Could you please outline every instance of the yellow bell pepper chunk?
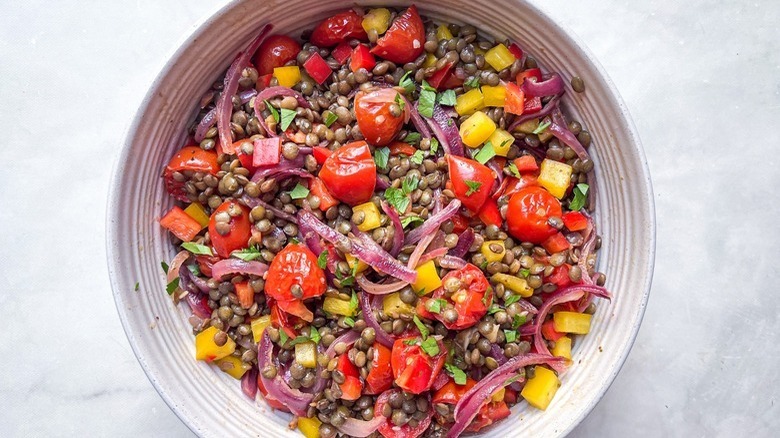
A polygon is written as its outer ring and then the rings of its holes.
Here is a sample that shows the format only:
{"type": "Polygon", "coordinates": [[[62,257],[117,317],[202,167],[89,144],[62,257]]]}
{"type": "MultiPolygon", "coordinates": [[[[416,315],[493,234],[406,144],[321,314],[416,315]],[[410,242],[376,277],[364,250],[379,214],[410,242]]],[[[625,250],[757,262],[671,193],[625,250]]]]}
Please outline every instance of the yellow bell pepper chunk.
{"type": "Polygon", "coordinates": [[[236,345],[234,341],[228,337],[226,343],[222,346],[218,346],[214,340],[214,336],[220,331],[214,327],[210,327],[195,336],[196,358],[198,360],[203,360],[209,362],[227,357],[235,351],[236,345]]]}
{"type": "Polygon", "coordinates": [[[400,292],[395,292],[385,296],[383,300],[383,310],[386,315],[396,317],[402,315],[414,315],[414,307],[404,302],[400,298],[400,292]]]}
{"type": "Polygon", "coordinates": [[[306,438],[320,438],[320,434],[319,429],[322,423],[318,418],[298,417],[297,424],[298,428],[304,436],[306,438]]]}
{"type": "Polygon", "coordinates": [[[370,201],[356,206],[352,207],[353,215],[361,211],[364,215],[364,219],[362,223],[358,225],[358,229],[364,232],[372,230],[381,226],[381,218],[380,213],[377,207],[373,202],[370,201]]]}
{"type": "Polygon", "coordinates": [[[573,170],[568,164],[548,159],[544,159],[541,164],[538,180],[539,184],[550,192],[556,198],[561,199],[565,196],[566,192],[569,187],[573,170]]]}
{"type": "Polygon", "coordinates": [[[204,228],[208,226],[210,218],[201,204],[197,202],[194,202],[184,209],[184,212],[189,216],[194,219],[204,228]]]}
{"type": "Polygon", "coordinates": [[[250,325],[255,343],[259,343],[263,335],[265,328],[269,326],[271,322],[270,315],[265,315],[253,320],[252,320],[250,325]]]}
{"type": "Polygon", "coordinates": [[[220,359],[215,362],[220,369],[235,379],[240,380],[247,370],[242,366],[242,361],[238,358],[231,355],[220,359]]]}
{"type": "Polygon", "coordinates": [[[534,289],[529,286],[527,280],[523,278],[507,274],[497,273],[490,278],[494,281],[503,285],[516,294],[518,294],[522,297],[529,297],[533,295],[534,289]]]}
{"type": "Polygon", "coordinates": [[[561,311],[553,314],[554,327],[556,331],[563,333],[586,334],[589,332],[591,324],[592,315],[583,313],[561,311]]]}
{"type": "Polygon", "coordinates": [[[484,56],[486,62],[492,66],[496,71],[500,71],[512,65],[516,59],[515,57],[504,44],[498,44],[486,52],[484,56]]]}
{"type": "Polygon", "coordinates": [[[492,240],[490,241],[485,241],[481,246],[480,250],[482,254],[485,258],[488,263],[493,262],[501,261],[505,255],[505,251],[504,242],[500,240],[492,240]],[[500,246],[500,252],[494,252],[490,247],[491,245],[496,246],[496,245],[500,246]]]}
{"type": "Polygon", "coordinates": [[[538,128],[540,123],[539,118],[533,118],[535,119],[528,120],[520,124],[515,130],[526,134],[530,134],[534,132],[538,128]]]}
{"type": "Polygon", "coordinates": [[[317,362],[317,358],[316,343],[309,341],[305,342],[299,343],[295,345],[295,361],[304,367],[309,368],[316,368],[317,362]]]}
{"type": "Polygon", "coordinates": [[[297,84],[301,79],[301,74],[299,66],[284,66],[274,68],[273,76],[277,79],[279,85],[290,88],[297,84]]]}
{"type": "Polygon", "coordinates": [[[419,295],[423,295],[431,293],[442,285],[442,281],[437,271],[433,260],[430,260],[417,267],[417,280],[411,285],[413,290],[419,295]]]}
{"type": "Polygon", "coordinates": [[[563,336],[555,342],[555,346],[551,350],[552,356],[562,357],[571,360],[571,347],[572,343],[571,339],[567,336],[563,336]]]}
{"type": "Polygon", "coordinates": [[[463,143],[472,148],[477,147],[483,143],[493,134],[496,129],[496,123],[482,111],[477,111],[462,123],[460,127],[460,135],[463,141],[463,143]]]}
{"type": "MultiPolygon", "coordinates": [[[[537,135],[537,136],[542,143],[547,143],[553,136],[549,129],[544,129],[543,131],[538,134],[537,135]]],[[[544,118],[540,124],[547,124],[551,123],[551,122],[550,118],[544,118]]]]}
{"type": "Polygon", "coordinates": [[[504,107],[505,103],[506,92],[506,88],[504,85],[492,86],[484,85],[481,90],[483,94],[484,98],[484,105],[487,107],[504,107]]]}
{"type": "Polygon", "coordinates": [[[489,138],[488,140],[493,146],[496,155],[506,157],[515,139],[509,132],[501,128],[497,128],[489,138]]]}
{"type": "Polygon", "coordinates": [[[422,66],[423,68],[427,68],[435,66],[437,59],[434,54],[428,53],[426,55],[425,61],[424,61],[422,66]]]}
{"type": "Polygon", "coordinates": [[[353,316],[357,313],[357,308],[351,304],[351,300],[343,300],[339,298],[335,297],[325,297],[323,304],[323,310],[331,314],[347,316],[353,316]]]}
{"type": "Polygon", "coordinates": [[[528,380],[525,386],[521,392],[521,394],[530,405],[542,410],[546,409],[560,386],[560,381],[553,371],[541,366],[535,366],[535,376],[528,380]]]}
{"type": "Polygon", "coordinates": [[[446,24],[441,24],[437,27],[436,32],[436,37],[438,41],[444,40],[448,40],[453,38],[453,35],[446,24]]]}
{"type": "Polygon", "coordinates": [[[502,387],[492,395],[491,400],[494,402],[499,402],[504,400],[505,394],[505,388],[502,387]]]}
{"type": "Polygon", "coordinates": [[[361,24],[364,30],[369,34],[372,30],[376,31],[377,35],[381,35],[386,32],[390,25],[391,13],[387,8],[375,8],[370,10],[364,17],[361,24]]]}
{"type": "Polygon", "coordinates": [[[484,108],[484,97],[479,88],[475,88],[456,97],[455,111],[460,115],[469,115],[480,109],[484,108]]]}
{"type": "Polygon", "coordinates": [[[366,270],[369,266],[369,265],[350,254],[348,252],[345,257],[350,269],[357,273],[360,273],[366,270]],[[355,264],[358,266],[355,268],[355,264]]]}

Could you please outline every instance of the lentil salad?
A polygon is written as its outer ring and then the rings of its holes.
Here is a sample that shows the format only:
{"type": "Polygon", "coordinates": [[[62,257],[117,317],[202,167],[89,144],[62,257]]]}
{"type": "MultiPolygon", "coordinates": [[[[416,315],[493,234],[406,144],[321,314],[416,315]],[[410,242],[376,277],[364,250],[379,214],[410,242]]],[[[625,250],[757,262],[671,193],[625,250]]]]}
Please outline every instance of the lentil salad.
{"type": "MultiPolygon", "coordinates": [[[[308,437],[365,436],[405,437],[448,436],[480,431],[510,415],[509,407],[525,399],[532,407],[545,410],[560,385],[558,374],[571,364],[572,342],[589,331],[596,297],[608,298],[604,274],[595,271],[596,253],[601,244],[591,218],[595,188],[594,165],[587,152],[592,138],[578,121],[567,122],[559,107],[565,84],[558,73],[544,73],[516,43],[481,37],[474,26],[436,22],[420,16],[414,6],[407,9],[372,8],[343,11],[323,21],[299,39],[270,34],[270,25],[233,61],[222,79],[204,94],[187,145],[175,154],[163,171],[166,188],[178,203],[159,220],[181,250],[165,269],[174,303],[184,299],[191,309],[196,355],[241,381],[243,392],[253,400],[259,391],[271,407],[294,414],[292,425],[308,437]]],[[[584,82],[575,76],[570,84],[576,92],[584,92],[584,82]]]]}

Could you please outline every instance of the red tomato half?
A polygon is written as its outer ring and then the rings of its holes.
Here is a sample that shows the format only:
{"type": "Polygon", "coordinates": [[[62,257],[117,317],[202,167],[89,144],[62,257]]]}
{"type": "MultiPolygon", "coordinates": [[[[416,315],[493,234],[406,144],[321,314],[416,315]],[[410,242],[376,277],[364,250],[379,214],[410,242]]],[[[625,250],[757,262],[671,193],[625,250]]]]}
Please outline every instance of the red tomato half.
{"type": "Polygon", "coordinates": [[[251,231],[252,225],[249,219],[249,209],[233,200],[229,200],[222,203],[212,214],[209,221],[209,235],[213,246],[217,254],[223,258],[228,258],[231,252],[248,247],[248,241],[251,236],[251,231]],[[223,235],[219,234],[216,228],[216,217],[221,213],[227,213],[231,206],[236,206],[240,208],[241,214],[230,218],[228,234],[223,235]]]}
{"type": "Polygon", "coordinates": [[[489,168],[474,160],[449,154],[446,156],[448,164],[448,169],[454,192],[456,196],[463,204],[463,206],[473,212],[478,212],[489,196],[495,180],[494,172],[489,168]]]}
{"type": "Polygon", "coordinates": [[[367,40],[367,35],[362,26],[362,18],[353,10],[343,12],[339,13],[322,21],[318,26],[313,29],[310,39],[311,43],[319,47],[332,47],[352,38],[362,40],[367,40]]]}
{"type": "Polygon", "coordinates": [[[390,364],[391,356],[391,350],[378,342],[374,342],[373,347],[374,355],[371,364],[370,370],[366,378],[366,394],[379,394],[391,388],[393,379],[392,369],[390,364]]]}
{"type": "Polygon", "coordinates": [[[434,393],[432,400],[433,403],[457,404],[463,396],[467,392],[476,384],[476,381],[468,377],[465,385],[457,385],[451,378],[447,384],[434,393]]]}
{"type": "Polygon", "coordinates": [[[441,371],[447,356],[447,350],[442,342],[438,340],[439,353],[433,357],[426,354],[420,346],[421,337],[407,337],[396,340],[393,345],[391,359],[391,364],[396,385],[408,392],[419,394],[430,389],[434,381],[441,371]]]}
{"type": "Polygon", "coordinates": [[[511,413],[507,405],[503,400],[498,402],[491,402],[481,407],[477,415],[465,431],[469,432],[475,432],[496,422],[508,417],[511,413]]]}
{"type": "Polygon", "coordinates": [[[257,68],[259,75],[263,75],[272,74],[274,68],[283,66],[288,62],[296,58],[301,49],[301,45],[288,35],[272,35],[265,39],[254,56],[253,63],[257,68]]]}
{"type": "Polygon", "coordinates": [[[310,322],[314,319],[312,314],[301,301],[323,295],[326,288],[325,273],[317,264],[317,257],[307,248],[298,244],[290,244],[280,251],[273,259],[266,275],[265,292],[267,296],[276,300],[279,307],[286,312],[292,314],[310,322]],[[291,287],[298,285],[302,290],[301,296],[297,297],[292,294],[291,287]]]}
{"type": "Polygon", "coordinates": [[[400,110],[398,115],[393,115],[390,108],[394,105],[398,107],[396,100],[399,96],[398,92],[391,88],[377,88],[367,92],[361,91],[356,94],[354,102],[355,114],[360,131],[368,142],[376,146],[383,146],[391,143],[400,131],[405,121],[405,112],[400,110]]]}
{"type": "Polygon", "coordinates": [[[325,161],[320,171],[319,176],[331,194],[337,199],[351,205],[357,205],[368,201],[373,194],[376,182],[376,166],[367,143],[362,140],[344,145],[332,153],[325,161]]]}
{"type": "Polygon", "coordinates": [[[553,227],[546,223],[551,216],[561,217],[562,211],[560,202],[544,188],[536,186],[522,188],[509,199],[507,218],[508,230],[513,236],[522,241],[540,244],[558,231],[553,227]]]}
{"type": "Polygon", "coordinates": [[[197,146],[185,146],[172,157],[165,169],[163,175],[167,191],[176,199],[185,202],[190,201],[184,188],[184,182],[176,181],[173,177],[174,172],[190,171],[197,172],[202,172],[214,175],[219,171],[220,167],[217,161],[217,154],[213,151],[206,151],[197,146]]]}
{"type": "MultiPolygon", "coordinates": [[[[383,437],[388,438],[416,438],[423,434],[429,427],[433,414],[434,409],[428,409],[428,415],[418,422],[417,426],[413,427],[408,424],[398,427],[393,424],[390,418],[379,426],[378,430],[383,437]]],[[[378,398],[375,405],[374,412],[381,412],[388,403],[391,395],[400,392],[399,388],[383,392],[378,398]]]]}
{"type": "Polygon", "coordinates": [[[402,64],[413,61],[421,55],[424,49],[423,46],[425,42],[425,32],[424,25],[417,11],[416,6],[413,5],[397,17],[383,37],[376,41],[376,46],[371,50],[374,54],[396,63],[402,64]]]}
{"type": "Polygon", "coordinates": [[[480,269],[471,263],[460,269],[451,271],[442,279],[442,284],[446,285],[448,281],[453,282],[457,280],[461,286],[447,299],[444,288],[439,288],[434,292],[433,297],[447,300],[454,307],[458,314],[458,319],[454,322],[446,322],[441,313],[433,315],[450,330],[461,330],[473,326],[485,315],[493,300],[493,292],[486,277],[480,269]]]}

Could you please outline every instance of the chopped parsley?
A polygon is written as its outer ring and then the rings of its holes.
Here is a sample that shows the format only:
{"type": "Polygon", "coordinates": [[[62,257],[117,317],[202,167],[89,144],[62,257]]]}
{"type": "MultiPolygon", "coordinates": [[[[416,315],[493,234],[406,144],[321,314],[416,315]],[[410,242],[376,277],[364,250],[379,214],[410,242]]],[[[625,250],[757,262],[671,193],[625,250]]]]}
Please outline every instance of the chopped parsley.
{"type": "Polygon", "coordinates": [[[294,119],[297,114],[298,113],[294,110],[287,109],[282,107],[281,112],[281,130],[286,131],[294,119]]]}
{"type": "Polygon", "coordinates": [[[410,132],[404,137],[403,141],[410,144],[418,144],[422,138],[420,133],[416,132],[410,132]]]}
{"type": "Polygon", "coordinates": [[[213,256],[211,249],[207,246],[190,242],[181,243],[181,247],[190,252],[196,255],[204,255],[213,256]]]}
{"type": "Polygon", "coordinates": [[[551,121],[544,121],[535,129],[531,133],[537,135],[541,134],[546,131],[549,126],[551,125],[551,121]]]}
{"type": "Polygon", "coordinates": [[[165,274],[167,274],[169,270],[169,266],[165,261],[161,261],[161,265],[162,269],[163,270],[165,274]]]}
{"type": "Polygon", "coordinates": [[[428,337],[428,338],[424,340],[419,344],[422,349],[428,356],[433,357],[439,354],[440,350],[436,339],[432,337],[428,337]]]}
{"type": "Polygon", "coordinates": [[[421,115],[429,118],[433,117],[433,111],[436,99],[436,93],[435,89],[430,86],[426,81],[423,81],[419,96],[417,109],[420,114],[421,115]]]}
{"type": "Polygon", "coordinates": [[[408,196],[400,189],[390,187],[386,189],[384,195],[387,202],[391,204],[399,213],[404,213],[410,204],[411,202],[408,196]]]}
{"type": "Polygon", "coordinates": [[[377,167],[384,169],[387,167],[390,152],[388,147],[383,147],[376,150],[374,156],[374,161],[377,167]]]}
{"type": "Polygon", "coordinates": [[[136,282],[134,287],[134,291],[138,291],[140,286],[139,282],[136,282]]]}
{"type": "Polygon", "coordinates": [[[488,310],[488,314],[494,314],[502,310],[502,308],[496,304],[492,304],[488,310]]]}
{"type": "MultiPolygon", "coordinates": [[[[310,334],[308,337],[304,336],[298,336],[290,342],[290,346],[294,346],[294,345],[302,343],[311,341],[318,344],[321,339],[321,336],[317,329],[312,325],[310,328],[310,334]]],[[[280,335],[284,331],[280,330],[280,335]]]]}
{"type": "Polygon", "coordinates": [[[480,86],[479,79],[475,76],[464,82],[464,85],[471,88],[477,88],[480,86]]]}
{"type": "Polygon", "coordinates": [[[443,308],[447,306],[447,301],[443,299],[431,299],[425,302],[425,307],[429,312],[439,314],[443,308]]]}
{"type": "Polygon", "coordinates": [[[199,267],[197,264],[188,264],[187,267],[193,275],[198,276],[201,274],[199,267]]]}
{"type": "Polygon", "coordinates": [[[464,371],[452,364],[446,362],[445,367],[446,371],[452,376],[454,380],[457,385],[465,385],[467,381],[467,377],[464,371]]]}
{"type": "Polygon", "coordinates": [[[351,317],[345,317],[344,320],[345,325],[346,325],[349,327],[354,327],[355,323],[354,319],[351,317]]]}
{"type": "Polygon", "coordinates": [[[510,163],[507,167],[507,168],[513,176],[517,178],[521,178],[521,176],[517,167],[514,163],[510,163]]]}
{"type": "Polygon", "coordinates": [[[318,266],[322,269],[326,269],[327,265],[327,262],[329,254],[327,250],[323,250],[318,257],[317,262],[318,266]]]}
{"type": "Polygon", "coordinates": [[[405,100],[399,92],[397,95],[396,93],[395,103],[399,106],[401,111],[403,111],[405,108],[406,102],[405,100]]]}
{"type": "Polygon", "coordinates": [[[525,268],[524,268],[519,271],[522,276],[526,278],[529,277],[530,273],[530,270],[525,268]]]}
{"type": "Polygon", "coordinates": [[[430,333],[428,329],[421,321],[416,314],[413,318],[413,321],[417,327],[420,332],[421,335],[424,340],[428,338],[429,334],[430,333]]]}
{"type": "Polygon", "coordinates": [[[404,228],[411,224],[416,223],[422,223],[425,221],[421,217],[412,215],[413,216],[408,216],[401,219],[401,223],[403,228],[404,228]]]}
{"type": "Polygon", "coordinates": [[[505,306],[508,306],[519,301],[521,297],[519,296],[521,295],[511,294],[510,295],[505,301],[505,306]]]}
{"type": "Polygon", "coordinates": [[[415,151],[415,152],[410,159],[411,163],[418,165],[422,164],[422,163],[424,159],[424,155],[423,151],[419,150],[415,151]]]}
{"type": "Polygon", "coordinates": [[[338,116],[334,113],[329,111],[326,116],[324,121],[325,125],[329,128],[337,119],[338,121],[338,116]]]}
{"type": "Polygon", "coordinates": [[[482,185],[482,182],[470,180],[465,180],[465,184],[468,186],[468,190],[465,195],[470,196],[478,191],[482,185]]]}
{"type": "Polygon", "coordinates": [[[298,199],[302,199],[306,198],[309,194],[309,189],[299,183],[296,184],[296,185],[290,193],[290,197],[295,200],[298,199]]]}
{"type": "Polygon", "coordinates": [[[264,100],[264,102],[267,108],[271,113],[272,116],[276,122],[277,123],[281,122],[280,121],[280,115],[278,111],[268,100],[264,100]]]}
{"type": "Polygon", "coordinates": [[[439,143],[437,139],[435,138],[431,138],[430,141],[430,150],[432,154],[436,154],[438,150],[439,146],[439,143]]]}
{"type": "Polygon", "coordinates": [[[512,329],[516,329],[527,322],[527,318],[525,314],[516,314],[513,318],[512,329]]]}
{"type": "Polygon", "coordinates": [[[456,104],[456,95],[454,90],[450,89],[443,92],[438,95],[440,105],[453,106],[456,104]]]}
{"type": "Polygon", "coordinates": [[[408,176],[403,180],[402,185],[402,189],[404,193],[410,193],[417,189],[419,184],[419,177],[415,175],[411,175],[413,176],[408,176]]]}
{"type": "Polygon", "coordinates": [[[312,326],[310,328],[310,334],[309,338],[315,343],[319,343],[321,339],[321,336],[316,327],[312,326]]]}
{"type": "Polygon", "coordinates": [[[407,71],[402,77],[400,81],[399,80],[399,84],[406,92],[406,94],[410,94],[415,91],[416,87],[414,80],[411,77],[411,71],[407,71]]]}
{"type": "Polygon", "coordinates": [[[504,330],[505,338],[506,342],[515,342],[517,338],[517,332],[514,330],[504,330]]]}
{"type": "Polygon", "coordinates": [[[589,189],[589,184],[580,183],[575,186],[573,191],[574,197],[569,204],[570,210],[575,211],[582,209],[585,204],[587,198],[587,194],[589,189]]]}
{"type": "MultiPolygon", "coordinates": [[[[352,312],[356,312],[358,308],[359,304],[358,301],[358,297],[354,290],[353,290],[349,305],[352,312]]],[[[355,263],[355,266],[357,266],[357,263],[355,263]]]]}
{"type": "Polygon", "coordinates": [[[476,161],[483,165],[486,163],[496,155],[492,142],[488,141],[479,151],[474,157],[476,161]]]}
{"type": "Polygon", "coordinates": [[[279,330],[280,338],[280,345],[284,345],[287,341],[289,338],[285,331],[282,329],[279,330]]]}
{"type": "Polygon", "coordinates": [[[340,280],[340,286],[342,287],[346,287],[354,285],[354,280],[355,282],[354,276],[351,275],[347,277],[340,280]]]}
{"type": "Polygon", "coordinates": [[[252,246],[252,247],[238,251],[233,251],[230,256],[246,261],[250,261],[258,259],[262,257],[261,253],[258,246],[252,246]]]}
{"type": "Polygon", "coordinates": [[[179,278],[177,277],[167,284],[166,289],[166,293],[167,291],[168,295],[172,295],[175,290],[179,287],[179,278]]]}

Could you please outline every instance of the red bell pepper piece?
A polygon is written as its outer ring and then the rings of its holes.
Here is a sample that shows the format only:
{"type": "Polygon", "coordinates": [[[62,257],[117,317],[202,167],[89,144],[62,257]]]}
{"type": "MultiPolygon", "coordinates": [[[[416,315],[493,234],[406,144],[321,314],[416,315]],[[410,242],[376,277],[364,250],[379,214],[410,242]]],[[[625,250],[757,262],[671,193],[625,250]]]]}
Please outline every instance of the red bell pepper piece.
{"type": "Polygon", "coordinates": [[[499,211],[498,206],[496,202],[493,198],[488,198],[487,200],[480,210],[478,216],[482,222],[488,225],[495,225],[500,227],[503,221],[499,211]]]}
{"type": "Polygon", "coordinates": [[[160,225],[168,230],[178,238],[186,242],[191,241],[201,230],[203,228],[198,221],[186,214],[181,208],[175,206],[165,214],[159,221],[160,225]]]}
{"type": "Polygon", "coordinates": [[[350,63],[350,71],[355,72],[361,68],[365,68],[367,71],[371,71],[376,64],[375,58],[368,47],[363,44],[359,44],[352,51],[350,63]]]}
{"type": "Polygon", "coordinates": [[[534,78],[537,82],[542,80],[541,70],[538,68],[531,68],[518,73],[516,77],[516,81],[518,85],[522,85],[522,84],[526,78],[534,78]]]}
{"type": "Polygon", "coordinates": [[[453,233],[459,234],[466,230],[469,226],[469,219],[457,212],[451,219],[453,226],[453,233]]]}
{"type": "Polygon", "coordinates": [[[303,66],[309,75],[319,84],[324,83],[332,73],[330,66],[329,66],[318,52],[314,52],[304,63],[303,66]]]}
{"type": "Polygon", "coordinates": [[[557,332],[554,327],[554,323],[553,320],[548,320],[542,324],[541,331],[543,337],[551,341],[556,341],[566,335],[563,333],[557,332]]]}
{"type": "Polygon", "coordinates": [[[524,111],[524,102],[525,98],[524,93],[519,86],[510,82],[506,84],[506,93],[504,111],[511,114],[522,115],[524,111]]]}
{"type": "Polygon", "coordinates": [[[530,155],[525,155],[513,160],[513,161],[519,173],[534,172],[539,169],[539,167],[534,156],[530,155]]]}
{"type": "Polygon", "coordinates": [[[341,398],[345,400],[356,400],[361,397],[362,389],[362,384],[359,377],[360,376],[358,368],[349,360],[347,352],[346,352],[339,357],[336,369],[342,372],[345,377],[345,382],[339,385],[342,392],[341,398]]]}
{"type": "Polygon", "coordinates": [[[410,144],[399,141],[396,141],[389,145],[388,147],[391,155],[397,155],[402,154],[411,157],[418,150],[410,144]]]}
{"type": "Polygon", "coordinates": [[[579,231],[583,230],[587,228],[587,218],[580,212],[576,211],[568,212],[562,215],[563,222],[567,229],[571,231],[579,231]]]}
{"type": "Polygon", "coordinates": [[[523,56],[523,52],[521,48],[515,43],[511,43],[508,49],[515,57],[516,59],[521,60],[523,56]]]}
{"type": "Polygon", "coordinates": [[[339,201],[333,197],[321,179],[317,178],[313,178],[310,182],[309,188],[312,194],[316,196],[320,199],[320,203],[319,208],[321,211],[325,211],[334,206],[338,205],[339,201]]]}
{"type": "Polygon", "coordinates": [[[331,55],[339,64],[343,65],[350,56],[352,52],[352,49],[348,43],[343,42],[338,45],[332,50],[331,55]]]}
{"type": "Polygon", "coordinates": [[[568,241],[562,233],[558,232],[545,240],[542,245],[549,254],[557,253],[567,249],[571,246],[568,241]]]}
{"type": "Polygon", "coordinates": [[[453,66],[453,63],[448,63],[434,73],[427,81],[430,86],[438,90],[442,90],[445,83],[450,76],[450,72],[453,66]]]}
{"type": "Polygon", "coordinates": [[[542,105],[541,98],[537,96],[532,98],[526,99],[523,106],[523,112],[527,114],[532,114],[541,111],[542,105]]]}
{"type": "Polygon", "coordinates": [[[258,77],[258,79],[256,83],[256,88],[258,91],[262,91],[264,89],[269,87],[272,79],[273,78],[273,74],[265,74],[267,75],[262,75],[258,77]]]}
{"type": "Polygon", "coordinates": [[[322,165],[325,161],[332,153],[332,152],[329,148],[316,146],[312,148],[312,154],[319,165],[322,165]]]}
{"type": "Polygon", "coordinates": [[[365,393],[370,394],[379,394],[391,388],[392,386],[393,376],[390,363],[391,357],[391,350],[378,342],[373,342],[374,355],[371,364],[371,369],[366,378],[366,388],[365,393]]]}
{"type": "Polygon", "coordinates": [[[276,137],[274,138],[258,139],[254,141],[253,166],[258,167],[274,165],[278,164],[280,161],[281,145],[282,141],[281,137],[276,137]]]}

